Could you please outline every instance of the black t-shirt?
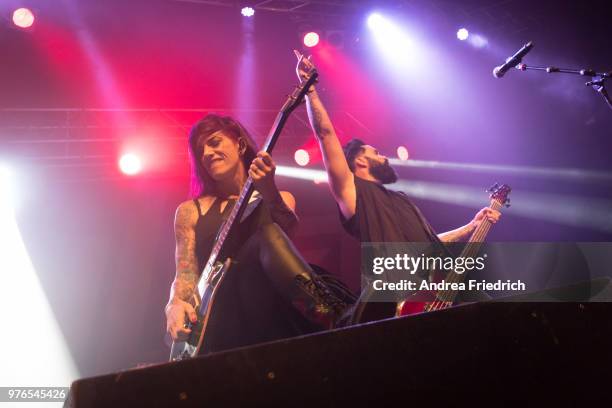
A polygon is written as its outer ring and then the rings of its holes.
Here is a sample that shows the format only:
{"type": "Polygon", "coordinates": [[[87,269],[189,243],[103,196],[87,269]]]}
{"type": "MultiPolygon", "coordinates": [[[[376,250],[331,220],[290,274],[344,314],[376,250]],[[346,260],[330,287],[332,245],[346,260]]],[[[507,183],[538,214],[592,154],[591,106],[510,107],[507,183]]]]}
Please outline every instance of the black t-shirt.
{"type": "MultiPolygon", "coordinates": [[[[440,241],[433,229],[418,209],[404,193],[390,190],[375,182],[365,180],[355,176],[354,180],[356,192],[356,207],[355,214],[348,220],[340,213],[340,219],[345,230],[362,243],[391,243],[410,242],[427,243],[428,251],[433,250],[429,243],[433,243],[433,247],[437,247],[440,241]]],[[[362,291],[356,304],[347,314],[347,324],[359,323],[393,317],[395,313],[397,304],[393,302],[369,302],[374,294],[371,290],[371,286],[365,283],[371,275],[371,271],[363,270],[362,275],[362,291]]],[[[362,263],[365,258],[372,258],[376,256],[393,256],[397,248],[393,246],[382,247],[376,246],[362,250],[362,263]]]]}
{"type": "MultiPolygon", "coordinates": [[[[350,219],[346,220],[340,211],[340,218],[343,226],[348,233],[363,243],[369,242],[382,243],[414,242],[419,243],[432,243],[425,246],[417,245],[412,249],[434,254],[445,256],[450,255],[431,226],[405,193],[391,190],[375,182],[365,180],[355,176],[354,179],[356,191],[356,212],[350,219]]],[[[350,311],[352,315],[348,321],[350,323],[360,323],[394,316],[396,303],[392,302],[368,302],[373,294],[368,284],[363,289],[356,306],[350,311]]],[[[393,246],[369,248],[370,257],[382,255],[387,256],[395,253],[396,248],[393,246]]],[[[427,274],[420,277],[426,278],[427,274]]],[[[369,270],[363,273],[368,274],[369,270]]]]}
{"type": "Polygon", "coordinates": [[[341,222],[346,231],[361,242],[440,242],[432,227],[425,219],[419,210],[404,193],[390,190],[375,182],[365,180],[355,176],[354,179],[356,191],[356,213],[348,220],[340,213],[341,222]]]}

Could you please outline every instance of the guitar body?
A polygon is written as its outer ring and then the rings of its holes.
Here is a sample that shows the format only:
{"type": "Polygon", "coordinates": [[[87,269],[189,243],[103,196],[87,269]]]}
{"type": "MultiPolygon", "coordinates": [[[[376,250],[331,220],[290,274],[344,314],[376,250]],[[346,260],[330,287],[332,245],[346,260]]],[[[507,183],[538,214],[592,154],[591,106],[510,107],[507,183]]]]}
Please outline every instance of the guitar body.
{"type": "Polygon", "coordinates": [[[214,304],[218,290],[231,265],[231,260],[229,257],[222,265],[219,261],[209,272],[205,268],[204,273],[209,273],[211,277],[210,282],[204,280],[201,299],[194,305],[197,315],[197,324],[188,323],[188,326],[192,331],[186,341],[174,341],[171,347],[170,360],[175,361],[197,356],[204,345],[205,336],[204,336],[214,304]]]}
{"type": "Polygon", "coordinates": [[[412,315],[423,313],[445,308],[452,306],[452,302],[435,301],[437,295],[435,291],[420,291],[418,295],[420,300],[412,300],[409,298],[397,304],[396,313],[396,317],[412,315]],[[426,301],[422,299],[430,299],[426,301]]]}
{"type": "MultiPolygon", "coordinates": [[[[458,292],[451,290],[440,290],[438,291],[420,291],[412,296],[398,303],[397,304],[395,317],[413,315],[427,312],[449,308],[455,303],[458,292]]],[[[484,241],[489,230],[492,224],[488,220],[484,220],[480,225],[473,233],[468,243],[460,255],[461,258],[471,258],[477,255],[480,246],[484,241]]],[[[496,210],[501,210],[503,205],[509,206],[509,200],[508,195],[512,189],[507,185],[498,185],[497,183],[488,189],[491,194],[491,200],[490,207],[496,210]]],[[[444,279],[445,281],[458,283],[466,278],[467,273],[458,273],[451,270],[444,279]]],[[[439,277],[434,281],[439,282],[439,277]]]]}

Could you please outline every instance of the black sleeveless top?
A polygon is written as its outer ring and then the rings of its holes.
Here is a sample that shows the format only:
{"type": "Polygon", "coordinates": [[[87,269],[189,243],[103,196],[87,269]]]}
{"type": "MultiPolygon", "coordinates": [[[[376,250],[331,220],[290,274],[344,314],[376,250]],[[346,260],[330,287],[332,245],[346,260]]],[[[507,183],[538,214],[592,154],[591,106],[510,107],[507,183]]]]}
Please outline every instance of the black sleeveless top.
{"type": "MultiPolygon", "coordinates": [[[[193,200],[198,209],[199,217],[195,227],[196,243],[196,257],[198,261],[200,271],[202,271],[216,241],[218,231],[223,222],[227,219],[236,201],[235,199],[229,199],[222,213],[221,210],[221,204],[222,200],[215,198],[213,203],[205,214],[202,213],[201,207],[197,199],[193,200]]],[[[255,232],[260,224],[266,218],[259,198],[249,203],[242,220],[235,228],[233,232],[227,239],[220,255],[219,259],[224,259],[229,256],[235,256],[237,252],[251,235],[255,232]]]]}
{"type": "MultiPolygon", "coordinates": [[[[217,291],[215,302],[211,312],[202,354],[230,349],[304,334],[312,331],[309,325],[283,297],[274,286],[259,263],[258,245],[252,245],[252,240],[260,239],[256,234],[259,226],[272,221],[268,207],[259,199],[249,203],[242,220],[226,241],[219,260],[223,260],[229,256],[235,261],[227,272],[217,291]]],[[[201,271],[207,261],[216,240],[216,234],[224,220],[229,216],[235,200],[230,200],[222,213],[220,210],[221,200],[215,199],[209,210],[203,215],[198,202],[194,199],[200,215],[195,228],[196,238],[196,254],[201,271]]]]}

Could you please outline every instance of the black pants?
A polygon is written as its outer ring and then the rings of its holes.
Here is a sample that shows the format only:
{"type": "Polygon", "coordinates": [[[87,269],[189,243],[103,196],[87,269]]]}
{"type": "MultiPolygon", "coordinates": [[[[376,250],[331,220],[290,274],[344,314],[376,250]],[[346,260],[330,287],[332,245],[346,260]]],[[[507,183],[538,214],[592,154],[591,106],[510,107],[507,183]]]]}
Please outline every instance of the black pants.
{"type": "MultiPolygon", "coordinates": [[[[212,352],[311,333],[323,329],[307,319],[291,304],[298,291],[296,287],[296,277],[301,274],[316,275],[309,264],[305,262],[284,232],[277,224],[271,223],[260,226],[256,233],[250,237],[238,252],[218,289],[215,302],[212,307],[202,353],[212,352]]],[[[350,302],[352,296],[344,284],[330,275],[319,278],[328,286],[330,291],[350,302]]]]}

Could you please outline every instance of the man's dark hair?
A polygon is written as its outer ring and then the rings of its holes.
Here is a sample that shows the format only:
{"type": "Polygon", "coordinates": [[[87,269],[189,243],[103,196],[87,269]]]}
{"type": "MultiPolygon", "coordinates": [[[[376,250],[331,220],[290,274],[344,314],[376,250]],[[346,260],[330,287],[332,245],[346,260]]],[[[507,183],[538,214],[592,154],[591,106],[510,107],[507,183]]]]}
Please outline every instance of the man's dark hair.
{"type": "Polygon", "coordinates": [[[248,132],[240,122],[228,116],[222,116],[215,114],[208,114],[194,125],[189,134],[189,154],[191,165],[191,172],[190,193],[191,197],[196,198],[214,192],[215,185],[214,181],[207,172],[202,163],[202,156],[204,148],[203,140],[218,131],[222,131],[227,135],[238,141],[242,140],[245,145],[245,150],[242,156],[242,161],[247,171],[257,152],[257,147],[255,142],[248,132]]]}
{"type": "Polygon", "coordinates": [[[355,166],[354,161],[356,157],[362,150],[365,144],[362,140],[353,138],[344,145],[343,149],[346,160],[351,171],[354,172],[355,170],[355,166]]]}

